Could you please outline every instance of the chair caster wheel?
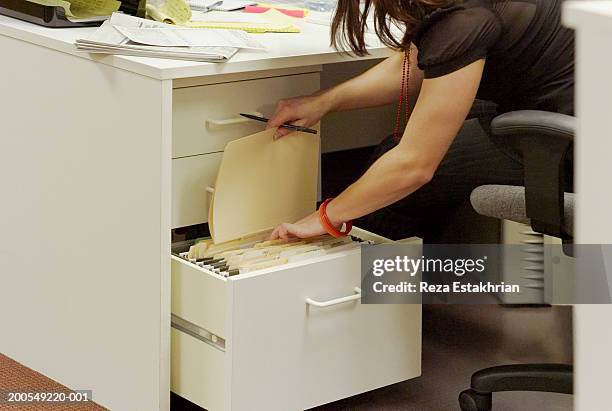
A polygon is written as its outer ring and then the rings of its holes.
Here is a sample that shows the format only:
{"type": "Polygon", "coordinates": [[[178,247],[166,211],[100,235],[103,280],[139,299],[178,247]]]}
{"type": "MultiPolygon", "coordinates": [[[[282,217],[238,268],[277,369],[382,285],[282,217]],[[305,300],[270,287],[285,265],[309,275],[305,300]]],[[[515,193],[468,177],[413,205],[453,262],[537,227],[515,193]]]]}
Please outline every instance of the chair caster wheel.
{"type": "Polygon", "coordinates": [[[492,394],[481,394],[471,389],[469,389],[460,393],[459,397],[459,401],[460,407],[462,411],[490,411],[492,408],[492,394]]]}

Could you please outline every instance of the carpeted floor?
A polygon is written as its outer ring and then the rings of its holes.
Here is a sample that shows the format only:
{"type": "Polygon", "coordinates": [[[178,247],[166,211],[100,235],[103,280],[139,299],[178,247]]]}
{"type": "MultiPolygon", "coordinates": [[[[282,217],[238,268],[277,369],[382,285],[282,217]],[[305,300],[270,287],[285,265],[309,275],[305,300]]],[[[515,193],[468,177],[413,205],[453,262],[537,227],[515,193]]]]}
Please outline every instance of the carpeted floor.
{"type": "Polygon", "coordinates": [[[92,402],[88,403],[62,403],[58,402],[50,403],[23,402],[12,404],[7,403],[7,396],[9,392],[55,393],[69,393],[70,389],[56,382],[33,370],[28,368],[9,358],[4,355],[0,354],[0,410],[36,411],[40,410],[61,411],[68,411],[83,410],[92,411],[105,410],[107,409],[92,402]]]}

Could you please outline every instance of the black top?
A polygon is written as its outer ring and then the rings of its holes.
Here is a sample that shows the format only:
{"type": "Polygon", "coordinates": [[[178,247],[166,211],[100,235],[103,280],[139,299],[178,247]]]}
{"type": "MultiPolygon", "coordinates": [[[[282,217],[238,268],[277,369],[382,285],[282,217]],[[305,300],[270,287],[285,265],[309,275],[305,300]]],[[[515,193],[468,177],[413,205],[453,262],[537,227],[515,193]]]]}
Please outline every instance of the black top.
{"type": "Polygon", "coordinates": [[[487,58],[477,98],[493,101],[498,104],[501,112],[524,109],[536,109],[573,114],[574,62],[574,31],[561,26],[561,0],[458,0],[455,6],[437,10],[427,16],[414,34],[413,41],[419,51],[418,62],[426,78],[435,78],[454,72],[482,58],[487,58]]]}

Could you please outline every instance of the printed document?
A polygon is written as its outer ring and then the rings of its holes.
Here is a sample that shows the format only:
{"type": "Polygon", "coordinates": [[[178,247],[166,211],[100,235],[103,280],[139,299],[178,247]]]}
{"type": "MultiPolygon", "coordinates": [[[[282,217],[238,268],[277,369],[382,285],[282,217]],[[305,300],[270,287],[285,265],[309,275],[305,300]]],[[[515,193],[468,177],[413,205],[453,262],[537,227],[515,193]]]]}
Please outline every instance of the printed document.
{"type": "Polygon", "coordinates": [[[164,29],[169,26],[163,23],[131,16],[120,13],[114,13],[111,18],[100,27],[94,31],[92,35],[84,39],[77,39],[76,43],[77,49],[94,53],[99,53],[177,59],[211,62],[224,62],[231,58],[239,49],[235,47],[162,47],[138,44],[133,42],[119,31],[117,27],[140,28],[159,28],[164,29]]]}
{"type": "Polygon", "coordinates": [[[192,28],[133,28],[116,26],[117,30],[133,42],[147,45],[167,47],[192,47],[203,46],[228,47],[252,49],[264,49],[263,45],[256,41],[246,32],[239,30],[194,29],[192,28]]]}

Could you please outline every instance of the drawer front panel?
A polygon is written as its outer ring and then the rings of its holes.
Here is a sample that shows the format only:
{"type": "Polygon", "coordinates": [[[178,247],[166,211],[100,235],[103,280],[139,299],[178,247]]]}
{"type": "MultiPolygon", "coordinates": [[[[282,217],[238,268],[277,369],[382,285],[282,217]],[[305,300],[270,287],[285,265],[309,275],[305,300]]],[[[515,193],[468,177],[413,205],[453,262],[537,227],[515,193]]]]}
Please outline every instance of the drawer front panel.
{"type": "Polygon", "coordinates": [[[204,272],[192,265],[179,258],[172,256],[171,266],[172,276],[171,313],[220,337],[226,338],[226,326],[225,328],[227,297],[227,281],[204,272]]]}
{"type": "Polygon", "coordinates": [[[292,267],[263,274],[230,280],[233,291],[232,330],[232,410],[260,409],[285,411],[305,409],[418,376],[421,365],[421,305],[363,305],[357,300],[348,298],[344,303],[322,307],[307,304],[307,299],[323,302],[353,295],[360,284],[360,254],[354,252],[344,256],[297,267],[292,267]]]}
{"type": "Polygon", "coordinates": [[[208,222],[208,213],[211,195],[205,190],[209,186],[214,186],[217,174],[222,157],[222,153],[212,153],[214,154],[201,155],[176,159],[172,159],[172,228],[183,227],[208,222]]]}
{"type": "Polygon", "coordinates": [[[248,113],[259,112],[269,117],[274,111],[278,99],[313,93],[319,89],[320,81],[319,73],[304,74],[260,79],[187,88],[175,89],[173,97],[173,158],[222,151],[229,141],[264,130],[265,124],[239,117],[239,113],[244,112],[248,113]]]}
{"type": "Polygon", "coordinates": [[[202,407],[212,411],[228,409],[225,405],[225,353],[191,336],[173,328],[171,332],[171,390],[175,393],[202,407]]]}

